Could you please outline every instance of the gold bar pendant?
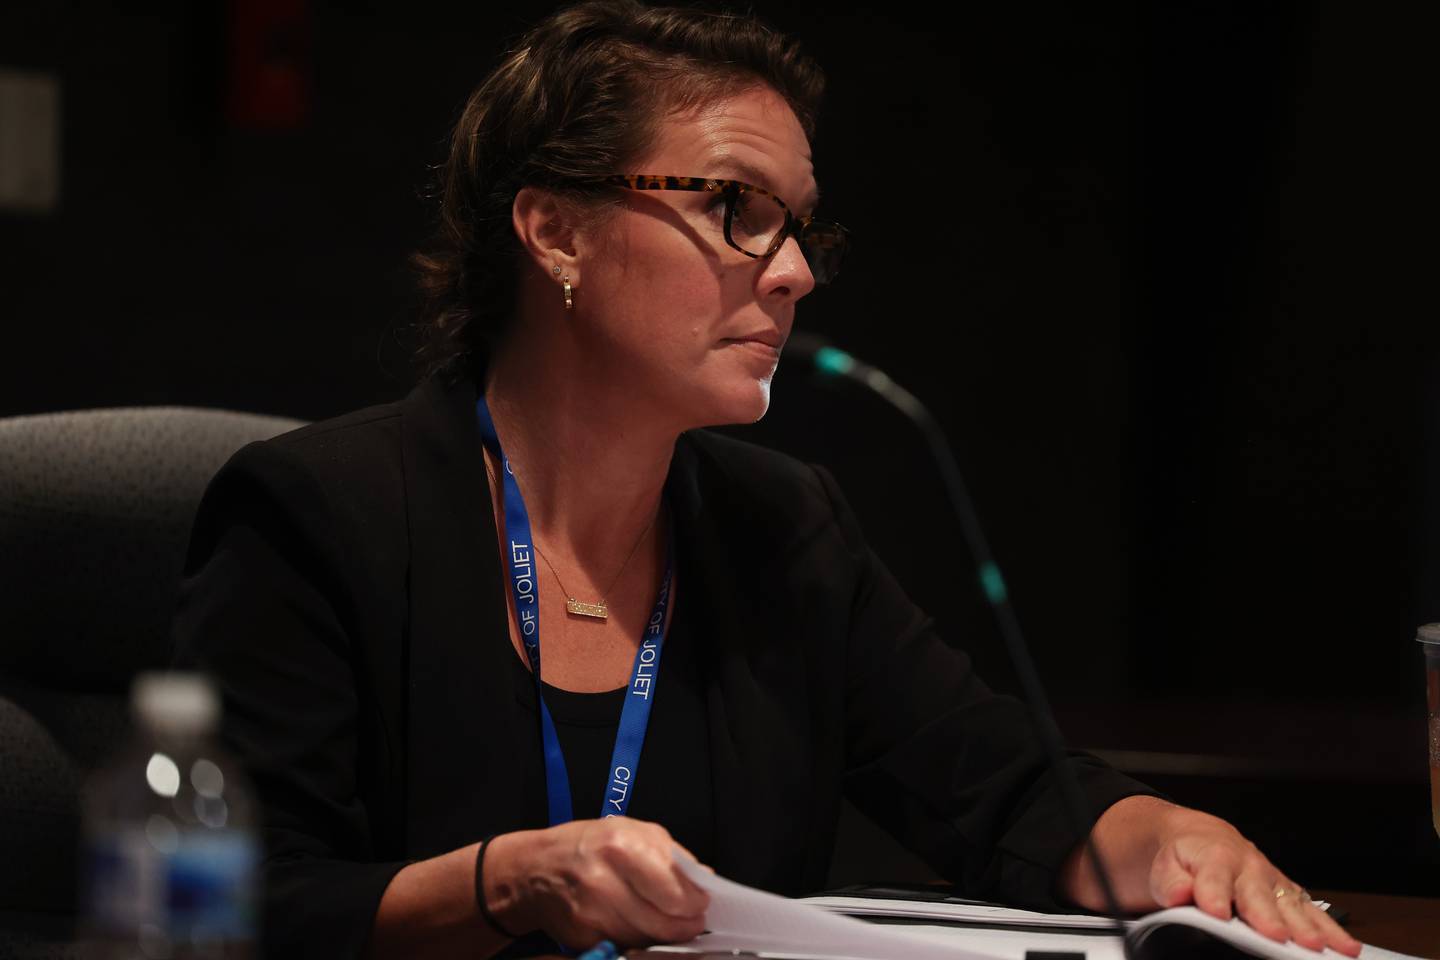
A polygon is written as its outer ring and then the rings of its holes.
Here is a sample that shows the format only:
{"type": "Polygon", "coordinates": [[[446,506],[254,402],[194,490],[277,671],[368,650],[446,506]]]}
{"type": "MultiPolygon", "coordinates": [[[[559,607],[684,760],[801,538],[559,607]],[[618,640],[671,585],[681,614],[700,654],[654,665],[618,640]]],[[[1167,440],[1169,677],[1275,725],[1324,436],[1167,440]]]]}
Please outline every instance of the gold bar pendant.
{"type": "Polygon", "coordinates": [[[567,598],[566,604],[567,612],[574,615],[600,619],[608,619],[608,606],[603,602],[596,604],[584,603],[572,598],[567,598]]]}

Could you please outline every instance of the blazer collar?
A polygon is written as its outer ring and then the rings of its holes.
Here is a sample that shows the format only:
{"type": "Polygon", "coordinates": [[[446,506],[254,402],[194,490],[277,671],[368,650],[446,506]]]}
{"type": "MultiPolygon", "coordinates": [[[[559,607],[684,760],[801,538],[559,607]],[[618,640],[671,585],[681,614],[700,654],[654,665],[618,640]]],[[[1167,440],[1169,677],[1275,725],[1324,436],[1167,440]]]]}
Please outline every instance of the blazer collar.
{"type": "MultiPolygon", "coordinates": [[[[716,825],[712,866],[723,876],[769,890],[798,890],[809,870],[805,853],[807,796],[775,794],[780,784],[794,781],[793,762],[809,754],[795,738],[801,735],[773,699],[775,691],[756,678],[756,660],[789,654],[771,639],[774,628],[756,599],[754,573],[766,558],[755,558],[725,466],[690,435],[681,435],[672,464],[669,487],[677,528],[679,583],[676,602],[691,605],[692,641],[700,646],[707,706],[712,776],[712,804],[716,825]]],[[[803,672],[797,662],[787,674],[798,680],[803,672]]]]}
{"type": "Polygon", "coordinates": [[[530,741],[517,726],[510,675],[510,646],[486,640],[508,634],[508,618],[496,530],[474,409],[477,392],[469,381],[449,386],[433,378],[416,389],[404,403],[404,451],[410,533],[410,558],[406,752],[406,848],[410,856],[429,857],[477,840],[486,833],[536,826],[522,791],[505,787],[493,772],[522,770],[519,746],[530,741]]]}

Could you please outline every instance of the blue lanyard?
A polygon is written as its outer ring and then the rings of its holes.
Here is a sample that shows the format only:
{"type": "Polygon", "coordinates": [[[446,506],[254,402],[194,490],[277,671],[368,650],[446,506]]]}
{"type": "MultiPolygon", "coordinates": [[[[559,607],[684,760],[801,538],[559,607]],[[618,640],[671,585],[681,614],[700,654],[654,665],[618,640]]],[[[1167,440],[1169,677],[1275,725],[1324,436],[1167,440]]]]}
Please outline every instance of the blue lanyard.
{"type": "MultiPolygon", "coordinates": [[[[484,395],[477,400],[476,409],[483,443],[503,466],[505,551],[518,626],[534,680],[540,715],[550,826],[570,822],[573,812],[568,773],[553,721],[542,693],[538,591],[534,563],[534,545],[528,513],[508,460],[504,456],[484,395]]],[[[619,722],[609,775],[599,817],[624,816],[632,796],[658,679],[673,569],[673,532],[668,542],[665,572],[652,615],[648,619],[636,657],[619,722]]]]}

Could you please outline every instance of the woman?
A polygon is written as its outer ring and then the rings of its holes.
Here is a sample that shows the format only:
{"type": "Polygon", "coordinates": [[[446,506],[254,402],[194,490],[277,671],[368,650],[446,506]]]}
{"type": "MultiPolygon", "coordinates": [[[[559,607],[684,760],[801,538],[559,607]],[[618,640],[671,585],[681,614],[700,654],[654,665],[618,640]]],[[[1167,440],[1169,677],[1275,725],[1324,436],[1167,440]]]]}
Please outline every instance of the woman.
{"type": "MultiPolygon", "coordinates": [[[[430,378],[405,401],[323,423],[241,452],[214,481],[197,520],[176,636],[184,659],[211,670],[226,695],[228,740],[247,762],[266,806],[267,939],[272,953],[417,956],[587,945],[605,936],[626,943],[685,940],[702,931],[706,897],[673,867],[677,845],[734,879],[794,895],[823,884],[842,792],[970,892],[1037,906],[1103,903],[1017,702],[991,694],[905,597],[867,546],[826,472],[695,428],[758,420],[798,301],[837,269],[845,231],[810,218],[818,199],[809,146],[822,77],[791,43],[751,20],[609,0],[560,11],[530,32],[466,104],[445,169],[438,248],[421,260],[433,304],[430,378]]],[[[1126,910],[1193,902],[1222,917],[1234,908],[1270,937],[1359,949],[1227,823],[1165,802],[1087,757],[1072,760],[1097,818],[1089,833],[1107,857],[1126,910]]]]}

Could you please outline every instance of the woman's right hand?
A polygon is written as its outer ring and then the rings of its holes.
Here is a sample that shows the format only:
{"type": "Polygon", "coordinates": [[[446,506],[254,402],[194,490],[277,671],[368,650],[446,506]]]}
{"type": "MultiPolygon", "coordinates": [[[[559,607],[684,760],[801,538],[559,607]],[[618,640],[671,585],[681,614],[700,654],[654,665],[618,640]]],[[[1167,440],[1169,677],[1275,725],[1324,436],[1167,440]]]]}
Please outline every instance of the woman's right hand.
{"type": "Polygon", "coordinates": [[[676,849],[688,854],[657,824],[620,817],[577,821],[546,829],[505,834],[493,838],[485,851],[484,879],[486,903],[501,925],[518,934],[540,929],[568,948],[584,949],[605,938],[625,947],[688,941],[703,932],[708,894],[685,877],[673,860],[676,849]]]}

